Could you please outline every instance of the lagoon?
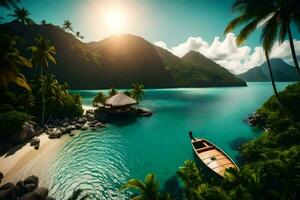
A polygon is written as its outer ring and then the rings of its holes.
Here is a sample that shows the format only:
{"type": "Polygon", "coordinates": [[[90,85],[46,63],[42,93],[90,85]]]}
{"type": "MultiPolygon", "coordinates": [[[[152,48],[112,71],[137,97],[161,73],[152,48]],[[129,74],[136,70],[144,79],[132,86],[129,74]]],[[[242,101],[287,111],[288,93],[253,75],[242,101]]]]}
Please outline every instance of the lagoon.
{"type": "MultiPolygon", "coordinates": [[[[124,120],[114,124],[109,124],[104,128],[93,131],[86,131],[78,134],[66,142],[60,150],[50,168],[50,176],[49,185],[50,195],[58,199],[66,199],[76,188],[84,189],[84,193],[89,194],[91,199],[125,199],[129,195],[120,192],[119,187],[129,179],[134,178],[143,179],[147,173],[154,172],[159,180],[161,189],[177,186],[174,177],[179,167],[188,159],[194,159],[188,133],[191,129],[196,137],[204,137],[216,144],[237,162],[239,154],[238,147],[240,143],[254,138],[260,135],[260,131],[247,125],[246,118],[258,108],[273,94],[271,83],[248,83],[248,87],[173,89],[156,89],[146,90],[146,96],[140,105],[153,111],[153,116],[134,120],[124,120]]],[[[79,90],[71,92],[80,94],[83,98],[83,105],[92,105],[92,99],[98,91],[90,90],[79,90]]],[[[289,83],[277,83],[279,89],[283,90],[289,83]]]]}

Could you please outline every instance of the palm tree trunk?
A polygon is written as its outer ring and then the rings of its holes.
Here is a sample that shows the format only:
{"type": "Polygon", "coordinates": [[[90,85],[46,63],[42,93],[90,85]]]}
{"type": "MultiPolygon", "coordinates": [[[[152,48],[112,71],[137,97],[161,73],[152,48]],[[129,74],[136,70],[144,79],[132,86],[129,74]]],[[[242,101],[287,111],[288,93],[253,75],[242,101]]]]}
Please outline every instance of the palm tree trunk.
{"type": "Polygon", "coordinates": [[[290,26],[289,24],[288,27],[287,26],[289,41],[290,45],[293,59],[295,66],[300,77],[300,70],[299,65],[298,63],[296,54],[294,45],[293,38],[290,26]]]}
{"type": "Polygon", "coordinates": [[[267,64],[269,71],[270,76],[272,84],[272,85],[274,92],[276,98],[279,106],[282,112],[288,119],[291,123],[292,125],[296,130],[298,133],[298,127],[294,120],[293,119],[293,118],[285,108],[283,105],[277,90],[273,74],[272,68],[270,63],[269,56],[267,51],[265,51],[266,61],[267,59],[267,64]]]}
{"type": "MultiPolygon", "coordinates": [[[[41,85],[42,89],[41,87],[42,91],[42,114],[41,123],[43,126],[45,114],[45,102],[44,97],[45,99],[44,94],[44,87],[43,82],[42,80],[41,85]]],[[[43,71],[43,65],[41,65],[40,79],[41,77],[42,79],[43,71]]]]}

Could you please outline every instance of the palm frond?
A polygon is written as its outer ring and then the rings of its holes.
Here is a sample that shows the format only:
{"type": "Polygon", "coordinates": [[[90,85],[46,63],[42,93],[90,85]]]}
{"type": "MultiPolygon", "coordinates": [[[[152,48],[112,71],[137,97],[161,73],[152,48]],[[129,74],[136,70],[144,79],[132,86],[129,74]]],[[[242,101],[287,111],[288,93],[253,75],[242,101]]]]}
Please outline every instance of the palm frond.
{"type": "Polygon", "coordinates": [[[237,44],[240,45],[244,42],[253,31],[255,31],[259,22],[257,19],[255,19],[252,21],[243,28],[240,32],[237,37],[237,44]]]}
{"type": "Polygon", "coordinates": [[[261,41],[262,41],[264,50],[269,54],[275,42],[278,35],[278,33],[277,20],[275,16],[274,16],[265,24],[262,30],[261,41]]]}

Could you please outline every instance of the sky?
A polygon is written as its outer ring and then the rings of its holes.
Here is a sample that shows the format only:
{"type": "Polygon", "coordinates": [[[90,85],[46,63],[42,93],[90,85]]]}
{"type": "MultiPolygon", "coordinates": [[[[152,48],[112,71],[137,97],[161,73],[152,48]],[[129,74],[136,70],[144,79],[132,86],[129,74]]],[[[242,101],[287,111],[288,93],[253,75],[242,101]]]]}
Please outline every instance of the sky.
{"type": "MultiPolygon", "coordinates": [[[[260,44],[260,30],[256,31],[241,47],[237,47],[234,40],[237,32],[224,35],[224,30],[228,22],[238,15],[232,12],[231,7],[233,0],[21,0],[19,7],[25,7],[30,13],[31,18],[37,23],[44,20],[56,25],[62,25],[65,19],[69,19],[72,23],[75,31],[79,31],[84,37],[83,42],[98,41],[113,34],[123,34],[127,33],[141,36],[150,42],[171,51],[175,55],[180,57],[191,50],[198,51],[227,69],[236,74],[241,73],[255,66],[262,64],[265,60],[260,44]]],[[[284,44],[275,46],[271,57],[279,57],[292,64],[288,46],[288,44],[284,44]]],[[[0,9],[0,16],[5,17],[4,21],[12,20],[6,15],[13,10],[0,9]]],[[[293,31],[295,38],[300,39],[299,33],[293,26],[293,31]]],[[[300,54],[300,42],[296,41],[296,49],[300,54]]]]}

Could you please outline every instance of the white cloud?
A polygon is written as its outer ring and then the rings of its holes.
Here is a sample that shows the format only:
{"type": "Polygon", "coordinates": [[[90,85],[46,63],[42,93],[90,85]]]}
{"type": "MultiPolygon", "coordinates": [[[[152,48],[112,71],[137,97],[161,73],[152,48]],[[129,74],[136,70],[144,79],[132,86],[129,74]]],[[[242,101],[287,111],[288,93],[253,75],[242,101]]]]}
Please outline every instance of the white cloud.
{"type": "MultiPolygon", "coordinates": [[[[205,56],[219,64],[235,74],[242,73],[256,66],[258,66],[265,62],[265,58],[264,53],[262,47],[257,47],[253,49],[247,46],[237,46],[236,41],[235,43],[236,37],[233,33],[228,33],[222,42],[219,37],[215,37],[212,43],[210,44],[206,41],[205,41],[200,37],[190,37],[184,42],[172,48],[168,48],[166,44],[162,41],[155,42],[154,44],[168,50],[178,57],[182,57],[187,53],[192,50],[199,52],[205,56]]],[[[291,54],[289,43],[288,41],[284,41],[280,46],[278,42],[275,44],[270,56],[272,58],[280,58],[284,60],[290,64],[293,64],[291,54]]],[[[300,55],[300,41],[294,40],[297,55],[300,55]]]]}

